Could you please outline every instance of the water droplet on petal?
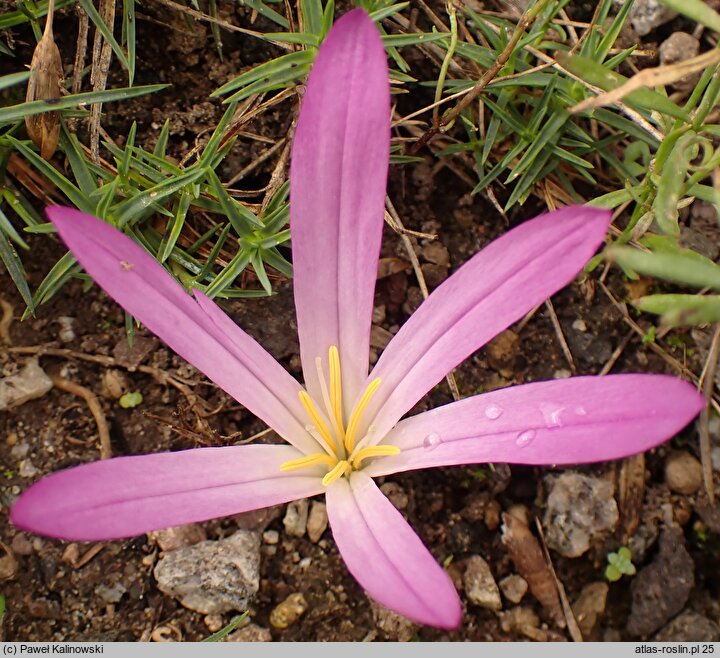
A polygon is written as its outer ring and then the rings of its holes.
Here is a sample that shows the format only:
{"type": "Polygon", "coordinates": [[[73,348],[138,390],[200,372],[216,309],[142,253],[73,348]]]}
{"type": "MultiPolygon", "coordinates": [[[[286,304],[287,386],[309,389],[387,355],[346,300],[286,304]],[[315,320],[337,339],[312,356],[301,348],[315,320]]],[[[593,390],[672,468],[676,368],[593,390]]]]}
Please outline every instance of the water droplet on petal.
{"type": "Polygon", "coordinates": [[[423,441],[423,445],[426,450],[431,450],[437,447],[442,441],[440,435],[436,433],[431,433],[426,436],[423,441]]]}
{"type": "Polygon", "coordinates": [[[530,429],[520,433],[516,439],[516,445],[519,447],[526,447],[532,442],[536,435],[536,431],[534,429],[530,429]]]}
{"type": "Polygon", "coordinates": [[[501,416],[503,412],[502,408],[495,404],[491,404],[486,407],[485,412],[486,417],[491,420],[496,420],[501,416]]]}
{"type": "Polygon", "coordinates": [[[579,416],[583,416],[587,415],[587,412],[585,408],[581,406],[579,406],[575,408],[575,414],[579,416]]]}
{"type": "Polygon", "coordinates": [[[561,417],[561,415],[565,408],[550,404],[541,404],[540,407],[546,426],[550,429],[554,429],[562,427],[563,423],[561,417]]]}

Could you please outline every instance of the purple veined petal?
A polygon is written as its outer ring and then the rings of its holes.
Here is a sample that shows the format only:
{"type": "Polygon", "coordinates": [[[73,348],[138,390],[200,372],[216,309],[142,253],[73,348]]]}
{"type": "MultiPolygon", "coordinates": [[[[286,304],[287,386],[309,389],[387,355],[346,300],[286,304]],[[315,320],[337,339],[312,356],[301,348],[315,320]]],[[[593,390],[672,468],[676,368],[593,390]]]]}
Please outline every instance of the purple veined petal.
{"type": "Polygon", "coordinates": [[[439,466],[492,462],[541,465],[565,465],[618,459],[648,450],[673,436],[690,422],[705,405],[704,399],[690,384],[675,377],[660,375],[623,374],[600,377],[579,377],[521,385],[471,397],[403,420],[387,435],[385,442],[401,447],[400,455],[373,460],[363,471],[374,477],[402,471],[439,466]]]}
{"type": "Polygon", "coordinates": [[[353,10],[338,20],[321,47],[309,77],[294,138],[291,163],[291,232],[293,253],[294,287],[304,380],[309,393],[316,400],[322,399],[314,359],[321,357],[326,367],[329,346],[338,346],[342,366],[343,400],[353,403],[368,372],[370,327],[383,221],[390,142],[390,109],[389,78],[385,52],[377,28],[363,10],[353,10]]]}
{"type": "Polygon", "coordinates": [[[207,300],[199,304],[141,247],[128,237],[101,220],[71,208],[49,207],[47,213],[63,240],[90,276],[118,303],[179,355],[196,367],[229,394],[275,430],[286,440],[305,452],[317,450],[317,443],[305,432],[303,415],[297,415],[299,384],[289,382],[289,375],[277,373],[283,368],[270,366],[275,361],[261,346],[239,329],[229,338],[226,325],[220,319],[222,312],[207,300]],[[240,332],[245,338],[240,341],[240,332]]]}
{"type": "Polygon", "coordinates": [[[382,382],[366,413],[374,428],[374,443],[379,442],[405,413],[452,369],[503,330],[571,281],[592,256],[604,239],[610,219],[610,212],[581,206],[573,206],[542,215],[519,226],[488,245],[435,290],[402,327],[386,348],[370,376],[374,379],[381,378],[382,382]]]}
{"type": "Polygon", "coordinates": [[[167,527],[210,519],[265,507],[315,495],[324,491],[320,475],[312,471],[285,473],[280,471],[281,463],[303,456],[291,446],[269,445],[249,445],[217,448],[203,448],[177,452],[115,458],[83,465],[53,474],[42,479],[22,494],[11,511],[11,522],[18,527],[41,535],[70,540],[95,541],[124,538],[167,527]]]}
{"type": "Polygon", "coordinates": [[[355,471],[348,479],[342,478],[328,487],[326,496],[328,516],[334,539],[349,570],[365,590],[379,603],[419,623],[445,628],[456,628],[461,621],[462,611],[460,600],[449,576],[434,559],[417,535],[387,498],[383,495],[373,481],[361,471],[355,471]]]}

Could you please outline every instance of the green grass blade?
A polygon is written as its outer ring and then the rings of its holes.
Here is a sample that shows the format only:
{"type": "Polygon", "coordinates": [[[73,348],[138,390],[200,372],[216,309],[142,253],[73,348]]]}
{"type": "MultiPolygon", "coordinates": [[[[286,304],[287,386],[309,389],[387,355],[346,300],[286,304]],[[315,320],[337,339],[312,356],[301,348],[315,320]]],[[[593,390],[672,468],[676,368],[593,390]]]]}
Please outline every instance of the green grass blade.
{"type": "Polygon", "coordinates": [[[60,145],[67,158],[73,173],[81,192],[86,195],[93,193],[97,188],[96,178],[91,172],[76,135],[68,132],[66,124],[63,121],[60,139],[60,145]]]}
{"type": "Polygon", "coordinates": [[[720,321],[720,296],[708,295],[710,296],[679,294],[659,294],[644,297],[633,303],[641,311],[662,315],[662,323],[672,326],[714,323],[720,321]]]}
{"type": "Polygon", "coordinates": [[[289,24],[288,20],[260,0],[241,0],[241,2],[287,30],[289,28],[289,24]]]}
{"type": "Polygon", "coordinates": [[[127,47],[127,51],[129,82],[129,86],[133,85],[136,61],[136,45],[135,14],[135,0],[123,0],[123,40],[127,47]]]}
{"type": "Polygon", "coordinates": [[[684,285],[700,288],[707,287],[720,290],[720,266],[696,252],[686,249],[679,249],[672,251],[660,251],[648,252],[626,246],[614,246],[607,249],[606,254],[609,259],[619,264],[623,269],[684,285]]]}
{"type": "Polygon", "coordinates": [[[166,261],[174,249],[185,223],[185,219],[192,199],[191,195],[187,192],[183,192],[180,197],[173,219],[171,220],[165,233],[166,236],[160,246],[158,257],[161,263],[166,261]]]}
{"type": "Polygon", "coordinates": [[[717,32],[720,32],[720,15],[703,0],[659,0],[665,5],[696,22],[706,26],[717,32]]]}
{"type": "Polygon", "coordinates": [[[33,296],[33,303],[37,306],[48,301],[73,275],[78,273],[81,269],[72,254],[68,252],[55,264],[43,280],[33,296]]]}
{"type": "Polygon", "coordinates": [[[257,277],[263,288],[268,295],[272,295],[272,286],[264,266],[262,254],[260,250],[256,250],[252,255],[251,259],[251,263],[257,277]]]}
{"type": "Polygon", "coordinates": [[[28,80],[31,74],[31,71],[22,71],[20,72],[14,73],[6,75],[0,77],[0,90],[22,83],[28,80]]]}
{"type": "Polygon", "coordinates": [[[0,124],[22,120],[26,116],[52,111],[56,111],[96,103],[104,103],[128,99],[146,94],[157,92],[170,86],[166,84],[147,85],[93,92],[84,92],[55,99],[31,101],[7,107],[0,108],[0,124]]]}
{"type": "Polygon", "coordinates": [[[4,234],[17,245],[25,249],[28,249],[28,245],[22,238],[5,214],[1,206],[0,208],[0,234],[4,234]]]}
{"type": "Polygon", "coordinates": [[[2,230],[0,230],[0,259],[4,264],[12,280],[23,299],[30,313],[34,313],[35,309],[33,298],[27,283],[25,271],[21,261],[15,249],[2,230]]]}
{"type": "Polygon", "coordinates": [[[301,27],[303,31],[311,34],[318,35],[321,33],[323,17],[323,9],[321,0],[300,0],[301,18],[301,27]]]}

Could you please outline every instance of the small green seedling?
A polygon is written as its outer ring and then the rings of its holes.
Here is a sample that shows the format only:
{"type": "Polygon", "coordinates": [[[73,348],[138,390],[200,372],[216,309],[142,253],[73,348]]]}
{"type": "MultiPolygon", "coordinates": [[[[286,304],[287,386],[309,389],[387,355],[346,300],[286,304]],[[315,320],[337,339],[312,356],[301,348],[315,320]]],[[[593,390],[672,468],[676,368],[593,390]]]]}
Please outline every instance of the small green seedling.
{"type": "Polygon", "coordinates": [[[125,409],[131,409],[136,407],[142,403],[143,399],[143,395],[138,391],[128,391],[120,397],[119,402],[120,406],[125,409]]]}
{"type": "Polygon", "coordinates": [[[618,551],[609,553],[607,557],[609,563],[605,570],[605,576],[608,581],[615,582],[619,580],[624,575],[632,576],[636,574],[636,568],[632,561],[632,555],[630,550],[626,547],[621,547],[618,551]]]}

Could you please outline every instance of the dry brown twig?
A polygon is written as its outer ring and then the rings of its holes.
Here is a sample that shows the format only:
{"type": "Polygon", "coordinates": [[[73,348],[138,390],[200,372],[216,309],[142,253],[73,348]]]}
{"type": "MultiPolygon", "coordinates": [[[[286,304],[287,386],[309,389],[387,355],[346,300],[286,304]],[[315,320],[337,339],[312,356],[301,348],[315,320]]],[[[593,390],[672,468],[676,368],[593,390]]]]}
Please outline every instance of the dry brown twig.
{"type": "Polygon", "coordinates": [[[108,424],[101,405],[96,395],[89,389],[65,378],[55,375],[51,375],[50,377],[55,387],[63,391],[81,398],[85,401],[97,425],[100,442],[100,459],[108,459],[112,457],[112,450],[108,424]]]}
{"type": "MultiPolygon", "coordinates": [[[[427,299],[429,292],[419,261],[415,253],[413,243],[408,235],[400,218],[389,197],[386,195],[386,207],[387,211],[386,216],[389,214],[391,221],[387,221],[394,230],[396,226],[402,230],[398,231],[411,263],[424,299],[427,299]]],[[[453,372],[449,372],[445,377],[454,400],[456,401],[460,400],[460,393],[453,372]]]]}
{"type": "Polygon", "coordinates": [[[709,427],[710,409],[715,381],[715,376],[720,355],[720,324],[717,324],[712,339],[710,349],[699,384],[703,394],[708,403],[701,413],[698,426],[700,438],[700,450],[704,484],[710,505],[714,505],[715,501],[710,431],[709,427]]]}

